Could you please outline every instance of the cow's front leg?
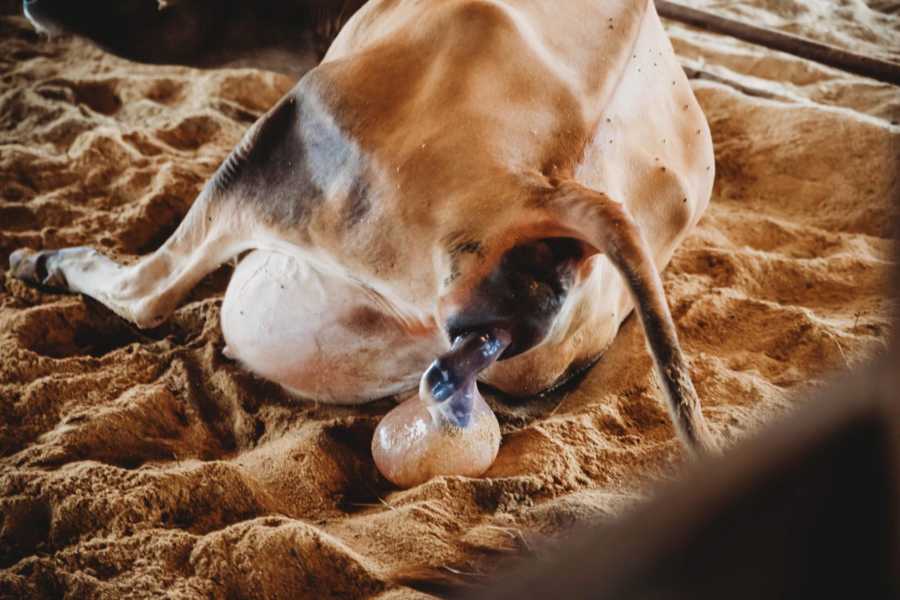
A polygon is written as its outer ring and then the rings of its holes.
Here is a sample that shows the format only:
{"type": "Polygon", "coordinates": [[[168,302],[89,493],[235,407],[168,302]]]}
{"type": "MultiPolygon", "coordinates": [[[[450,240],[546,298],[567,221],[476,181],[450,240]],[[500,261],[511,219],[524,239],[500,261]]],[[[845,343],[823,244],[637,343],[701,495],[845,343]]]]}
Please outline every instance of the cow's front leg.
{"type": "Polygon", "coordinates": [[[422,377],[418,395],[404,402],[385,416],[377,428],[372,443],[373,457],[379,469],[388,479],[403,487],[410,487],[441,475],[480,476],[491,466],[499,450],[500,434],[497,419],[478,391],[476,381],[477,375],[496,361],[510,343],[509,334],[503,330],[469,333],[456,339],[449,352],[434,361],[422,377]]]}

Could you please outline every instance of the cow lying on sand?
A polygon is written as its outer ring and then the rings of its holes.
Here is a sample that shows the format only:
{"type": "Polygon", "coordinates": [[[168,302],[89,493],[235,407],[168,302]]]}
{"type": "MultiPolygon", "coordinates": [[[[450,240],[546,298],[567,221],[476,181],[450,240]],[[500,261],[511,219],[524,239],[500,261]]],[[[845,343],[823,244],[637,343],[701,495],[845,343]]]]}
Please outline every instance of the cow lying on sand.
{"type": "Polygon", "coordinates": [[[608,347],[633,305],[637,309],[676,428],[690,449],[713,448],[657,274],[708,206],[713,178],[713,152],[708,126],[650,1],[453,0],[425,2],[383,0],[366,3],[345,24],[320,63],[251,128],[209,181],[174,234],[155,253],[125,267],[88,248],[15,252],[10,259],[12,272],[22,279],[89,295],[142,328],[160,325],[199,280],[231,257],[250,251],[236,268],[222,304],[221,321],[229,357],[303,397],[334,403],[358,403],[418,388],[420,393],[390,413],[377,429],[372,449],[381,472],[400,485],[412,485],[439,473],[480,474],[493,462],[500,441],[496,420],[476,390],[475,377],[513,395],[530,395],[548,389],[589,364],[608,347]]]}

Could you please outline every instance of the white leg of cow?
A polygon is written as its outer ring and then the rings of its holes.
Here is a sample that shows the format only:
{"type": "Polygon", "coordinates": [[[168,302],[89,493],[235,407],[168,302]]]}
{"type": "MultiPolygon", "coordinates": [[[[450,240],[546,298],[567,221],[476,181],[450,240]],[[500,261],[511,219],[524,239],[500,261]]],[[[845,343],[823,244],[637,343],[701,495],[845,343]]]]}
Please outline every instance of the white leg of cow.
{"type": "MultiPolygon", "coordinates": [[[[12,274],[24,280],[92,296],[121,316],[143,328],[156,326],[165,320],[192,287],[223,262],[244,250],[257,247],[253,235],[261,233],[260,218],[252,209],[272,208],[271,196],[280,196],[275,189],[267,189],[264,199],[254,194],[274,180],[282,185],[309,186],[308,177],[296,181],[290,179],[291,167],[281,172],[271,166],[276,156],[287,157],[303,152],[295,128],[299,113],[292,95],[288,95],[250,128],[201,193],[173,235],[155,252],[128,266],[119,265],[89,248],[72,248],[35,252],[23,248],[9,256],[12,274]]],[[[290,198],[286,212],[282,206],[282,217],[302,208],[305,198],[290,198]]],[[[274,246],[291,246],[290,242],[278,240],[274,246]]],[[[305,175],[306,169],[296,169],[305,175]]]]}
{"type": "Polygon", "coordinates": [[[157,251],[127,266],[115,262],[88,247],[35,251],[23,248],[10,255],[10,268],[13,275],[27,281],[69,291],[82,293],[98,300],[117,314],[143,328],[153,327],[164,321],[180,301],[199,280],[229,258],[244,249],[241,239],[232,228],[236,220],[223,218],[221,207],[224,203],[204,190],[176,231],[157,251]]]}
{"type": "Polygon", "coordinates": [[[574,182],[565,182],[560,185],[560,194],[554,197],[547,207],[565,228],[569,229],[578,237],[609,257],[626,282],[643,326],[654,363],[679,435],[691,449],[702,451],[716,450],[716,445],[703,417],[699,399],[692,383],[687,364],[680,346],[660,278],[640,229],[623,204],[613,201],[604,194],[586,188],[574,182]]]}

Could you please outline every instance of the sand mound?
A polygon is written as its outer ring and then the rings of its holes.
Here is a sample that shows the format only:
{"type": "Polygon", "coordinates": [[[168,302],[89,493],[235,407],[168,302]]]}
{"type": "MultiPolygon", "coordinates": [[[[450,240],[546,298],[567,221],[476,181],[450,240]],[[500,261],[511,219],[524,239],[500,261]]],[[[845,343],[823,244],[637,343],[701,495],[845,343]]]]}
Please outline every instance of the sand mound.
{"type": "MultiPolygon", "coordinates": [[[[0,596],[145,597],[405,597],[491,572],[504,557],[540,549],[534,539],[615,515],[646,493],[647,483],[673,474],[681,456],[656,386],[639,325],[631,318],[606,356],[576,387],[517,404],[489,396],[506,435],[497,462],[484,479],[442,478],[407,491],[397,491],[375,471],[368,446],[377,419],[393,405],[389,400],[356,409],[300,403],[224,359],[217,314],[230,269],[225,267],[204,281],[168,324],[142,333],[88,299],[40,292],[6,276],[0,289],[0,596]]],[[[724,442],[734,441],[795,404],[798,392],[880,351],[887,333],[890,222],[900,196],[900,96],[897,89],[719,37],[672,25],[673,44],[699,78],[693,84],[711,123],[717,150],[717,183],[711,208],[665,272],[665,285],[710,424],[724,442]]],[[[248,125],[292,85],[286,77],[250,70],[201,71],[129,64],[72,39],[41,40],[20,19],[0,20],[0,264],[17,246],[54,247],[89,244],[126,261],[155,247],[175,228],[203,183],[248,125]]],[[[737,13],[862,49],[898,48],[898,20],[856,1],[828,16],[811,2],[757,2],[737,13]]]]}

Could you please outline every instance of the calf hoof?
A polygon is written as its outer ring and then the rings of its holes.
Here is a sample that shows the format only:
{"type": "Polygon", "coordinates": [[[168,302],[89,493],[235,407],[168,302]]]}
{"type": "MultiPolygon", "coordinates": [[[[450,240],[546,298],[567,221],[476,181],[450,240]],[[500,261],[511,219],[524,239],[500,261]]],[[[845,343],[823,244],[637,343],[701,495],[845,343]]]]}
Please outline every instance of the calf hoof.
{"type": "Polygon", "coordinates": [[[488,470],[498,454],[501,434],[497,419],[477,389],[476,378],[479,372],[492,365],[512,341],[505,329],[485,332],[472,332],[455,340],[449,352],[435,360],[422,376],[418,395],[401,404],[386,415],[377,426],[372,443],[373,458],[378,469],[386,478],[401,487],[412,487],[437,476],[459,476],[478,477],[488,470]]]}
{"type": "Polygon", "coordinates": [[[59,252],[55,250],[46,250],[36,251],[26,248],[20,248],[12,253],[9,258],[10,273],[15,277],[29,283],[50,287],[64,289],[67,285],[65,279],[58,270],[48,269],[48,260],[59,252]]]}

